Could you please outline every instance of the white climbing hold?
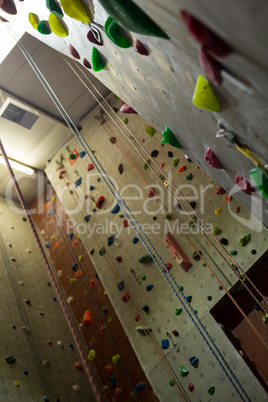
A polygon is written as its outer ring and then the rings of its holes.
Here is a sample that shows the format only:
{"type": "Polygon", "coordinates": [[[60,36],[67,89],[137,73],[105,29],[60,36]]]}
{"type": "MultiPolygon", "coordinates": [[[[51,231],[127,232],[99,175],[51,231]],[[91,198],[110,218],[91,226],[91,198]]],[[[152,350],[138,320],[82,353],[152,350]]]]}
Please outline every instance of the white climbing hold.
{"type": "Polygon", "coordinates": [[[62,275],[62,270],[59,270],[58,272],[58,276],[61,277],[62,275]]]}
{"type": "Polygon", "coordinates": [[[45,233],[45,231],[43,229],[41,232],[41,235],[44,235],[45,233]]]}
{"type": "Polygon", "coordinates": [[[75,385],[72,386],[72,389],[76,392],[80,392],[80,387],[79,386],[75,384],[75,385]]]}
{"type": "Polygon", "coordinates": [[[25,250],[27,253],[31,254],[31,250],[27,248],[25,250]]]}
{"type": "Polygon", "coordinates": [[[62,349],[64,346],[63,344],[62,341],[57,341],[57,346],[61,347],[62,349]]]}
{"type": "Polygon", "coordinates": [[[21,328],[24,332],[29,333],[30,333],[30,329],[26,326],[22,326],[21,328]]]}
{"type": "Polygon", "coordinates": [[[43,366],[47,366],[46,367],[50,366],[50,362],[48,360],[44,360],[43,362],[43,366]]]}
{"type": "Polygon", "coordinates": [[[70,295],[67,299],[67,303],[69,304],[73,301],[73,297],[71,296],[70,295]]]}

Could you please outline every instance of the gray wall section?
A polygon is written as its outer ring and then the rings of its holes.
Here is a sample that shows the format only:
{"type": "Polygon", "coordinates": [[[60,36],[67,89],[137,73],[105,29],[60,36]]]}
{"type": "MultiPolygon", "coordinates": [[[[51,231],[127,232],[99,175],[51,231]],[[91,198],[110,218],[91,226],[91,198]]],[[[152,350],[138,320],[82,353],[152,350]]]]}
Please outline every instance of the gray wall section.
{"type": "MultiPolygon", "coordinates": [[[[49,179],[70,217],[70,233],[75,227],[88,252],[94,248],[95,252],[91,257],[97,272],[120,319],[146,374],[161,401],[178,401],[178,395],[175,389],[169,386],[170,373],[166,373],[163,363],[168,362],[173,378],[181,385],[191,401],[211,400],[206,390],[214,384],[218,392],[213,397],[225,402],[236,399],[235,391],[188,316],[184,308],[180,317],[174,314],[175,307],[183,307],[154,263],[140,264],[137,259],[147,252],[141,241],[133,245],[133,239],[136,234],[129,224],[128,228],[122,228],[123,217],[109,213],[115,202],[103,180],[97,182],[99,175],[96,168],[87,173],[88,157],[78,158],[72,167],[68,160],[68,152],[65,146],[54,158],[46,170],[49,179]],[[160,357],[155,353],[151,340],[140,335],[135,328],[141,324],[133,320],[139,312],[147,326],[153,328],[152,337],[160,349],[160,357]],[[161,341],[166,338],[166,329],[171,333],[172,329],[178,329],[180,336],[172,339],[180,348],[180,353],[175,352],[171,343],[167,350],[161,350],[161,341]],[[132,303],[123,303],[117,285],[122,279],[137,308],[133,308],[132,303]],[[60,180],[56,162],[61,154],[65,157],[64,168],[66,175],[60,180]],[[96,200],[101,196],[106,197],[102,209],[93,213],[94,204],[90,196],[96,200]],[[188,359],[194,355],[200,358],[200,368],[194,370],[188,359]],[[181,378],[177,370],[182,363],[190,372],[188,377],[181,378]],[[107,247],[107,238],[113,234],[120,244],[107,247]],[[190,394],[187,388],[189,382],[195,383],[195,391],[190,394]],[[98,252],[103,244],[107,250],[105,256],[100,256],[98,252]],[[78,177],[82,177],[82,184],[76,188],[74,184],[78,177]],[[138,286],[131,270],[135,271],[141,282],[138,286]],[[142,309],[142,305],[148,305],[150,309],[148,316],[142,309]],[[86,214],[92,215],[88,224],[83,220],[86,214]],[[146,292],[146,285],[154,284],[152,291],[146,292]],[[117,255],[122,257],[121,264],[116,261],[117,255]],[[146,281],[140,279],[146,274],[146,281]],[[91,192],[89,186],[95,187],[91,192]]],[[[208,269],[208,264],[228,290],[237,281],[237,277],[219,254],[220,250],[229,262],[230,258],[213,239],[216,249],[198,232],[189,230],[188,224],[193,217],[175,210],[176,204],[150,169],[144,170],[144,161],[137,154],[133,147],[108,117],[103,127],[93,116],[100,114],[97,108],[82,121],[82,134],[98,160],[117,188],[135,217],[164,263],[171,262],[173,266],[170,272],[178,285],[184,285],[184,296],[192,296],[191,306],[198,311],[198,316],[252,400],[264,401],[266,397],[264,392],[242,359],[209,313],[210,309],[220,300],[224,292],[218,288],[219,283],[208,269]],[[175,261],[161,240],[169,229],[194,265],[186,274],[175,261]],[[207,265],[206,267],[191,258],[194,250],[189,241],[202,253],[207,265]],[[178,227],[164,218],[168,211],[188,234],[188,240],[178,231],[178,227]],[[148,186],[155,188],[158,198],[147,198],[148,186]],[[110,136],[116,137],[116,144],[110,144],[110,136]],[[119,174],[118,167],[121,162],[123,166],[123,174],[119,174]],[[212,301],[207,300],[207,296],[212,296],[212,301]],[[167,206],[167,212],[160,204],[167,206]]],[[[182,151],[168,145],[160,146],[161,133],[157,132],[151,138],[144,131],[148,123],[138,115],[128,116],[128,126],[138,139],[137,148],[148,159],[142,147],[148,151],[158,150],[159,154],[155,159],[158,165],[166,163],[162,170],[174,181],[175,187],[180,189],[188,201],[197,201],[196,211],[210,228],[216,226],[222,230],[220,237],[225,237],[229,240],[228,252],[235,249],[238,253],[235,260],[246,272],[267,248],[267,229],[234,199],[229,203],[225,201],[226,194],[220,196],[215,194],[217,184],[200,169],[195,169],[195,164],[187,161],[182,151]],[[250,244],[243,248],[238,244],[240,237],[252,233],[250,244]],[[185,164],[188,170],[178,174],[177,168],[185,164]],[[215,216],[214,208],[222,208],[222,213],[215,216]],[[185,178],[190,172],[194,176],[191,182],[185,178]],[[178,167],[173,167],[173,160],[179,158],[178,167]],[[240,214],[233,213],[236,206],[240,206],[240,214]],[[254,247],[257,251],[256,256],[250,253],[254,247]],[[173,158],[168,157],[168,151],[173,153],[173,158]]],[[[74,139],[67,143],[70,150],[82,151],[82,147],[74,139]]],[[[110,95],[107,99],[112,106],[121,106],[110,95]]],[[[188,211],[189,207],[179,198],[188,211]]],[[[118,111],[120,118],[125,117],[118,111]]],[[[126,137],[131,138],[130,132],[126,137]]]]}
{"type": "Polygon", "coordinates": [[[0,242],[0,284],[1,304],[0,321],[1,333],[0,354],[1,358],[0,369],[0,400],[14,402],[25,401],[44,401],[43,396],[48,396],[50,401],[58,397],[63,401],[94,401],[95,398],[85,372],[78,371],[73,365],[80,359],[64,316],[58,302],[51,300],[56,296],[52,286],[48,286],[49,278],[28,223],[23,221],[20,206],[14,203],[12,210],[3,198],[0,198],[0,223],[1,227],[0,242]],[[10,355],[14,356],[16,360],[15,364],[9,365],[4,359],[10,355]],[[81,390],[78,394],[71,388],[75,384],[79,385],[81,390]],[[43,367],[44,360],[50,361],[50,367],[43,367]],[[24,299],[30,299],[31,306],[25,304],[24,299]],[[27,333],[21,327],[27,326],[31,332],[27,333]],[[62,341],[63,347],[57,346],[57,341],[62,341]],[[68,347],[69,342],[74,345],[74,350],[68,347]],[[48,339],[54,342],[51,346],[47,344],[48,339]],[[23,370],[28,370],[28,375],[22,374],[23,370]],[[15,387],[15,381],[19,382],[19,387],[15,387]],[[20,280],[24,282],[24,286],[19,285],[20,280]],[[44,312],[43,316],[39,315],[39,311],[44,312]],[[16,325],[16,329],[12,329],[12,325],[16,325]],[[15,258],[14,263],[10,258],[15,258]]]}
{"type": "MultiPolygon", "coordinates": [[[[267,63],[267,25],[265,19],[267,12],[267,2],[250,0],[237,2],[203,1],[169,0],[164,2],[157,0],[135,0],[160,26],[170,37],[169,41],[132,33],[133,39],[140,39],[149,50],[149,57],[142,56],[135,52],[133,47],[126,49],[119,48],[109,40],[101,28],[104,46],[98,48],[106,62],[106,70],[92,74],[133,108],[152,125],[162,132],[166,125],[175,133],[186,153],[211,177],[229,191],[234,188],[234,177],[237,173],[250,180],[250,169],[254,167],[252,162],[240,153],[233,144],[215,137],[218,130],[217,123],[221,122],[228,128],[236,133],[239,140],[246,144],[263,162],[267,163],[267,63]],[[191,104],[197,76],[203,73],[198,61],[198,48],[192,37],[188,34],[179,14],[181,9],[186,9],[206,24],[230,44],[235,51],[219,61],[225,66],[223,86],[213,89],[222,107],[222,111],[215,113],[200,110],[191,104]],[[223,163],[224,170],[219,171],[206,164],[203,157],[205,151],[209,146],[223,163]]],[[[36,13],[41,21],[47,19],[49,14],[44,4],[39,4],[32,0],[18,5],[18,15],[9,19],[14,25],[22,24],[28,32],[64,54],[70,56],[68,47],[71,43],[81,55],[81,64],[84,57],[91,61],[92,44],[87,40],[88,24],[83,24],[65,15],[64,20],[69,30],[69,37],[61,38],[54,35],[43,35],[34,30],[28,22],[28,11],[36,13]]],[[[259,191],[255,193],[253,206],[251,197],[240,191],[237,195],[238,200],[267,225],[268,221],[268,204],[259,191]]],[[[94,21],[102,27],[108,16],[96,0],[84,2],[94,6],[94,21]]]]}

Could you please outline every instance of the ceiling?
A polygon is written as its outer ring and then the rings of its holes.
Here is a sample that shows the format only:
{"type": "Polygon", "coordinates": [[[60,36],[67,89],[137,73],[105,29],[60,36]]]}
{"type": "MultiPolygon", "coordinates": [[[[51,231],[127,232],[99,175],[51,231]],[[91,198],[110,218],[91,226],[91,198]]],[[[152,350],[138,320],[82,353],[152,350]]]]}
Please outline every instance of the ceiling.
{"type": "MultiPolygon", "coordinates": [[[[7,155],[21,162],[40,170],[45,168],[47,160],[52,159],[56,152],[72,137],[72,133],[66,124],[62,116],[52,101],[21,51],[17,44],[0,65],[0,108],[8,96],[14,98],[29,106],[38,113],[39,117],[31,129],[27,129],[0,116],[0,137],[5,148],[7,155]]],[[[23,45],[32,57],[74,123],[79,128],[81,119],[97,105],[96,101],[73,72],[58,52],[25,32],[18,43],[23,45]]],[[[33,177],[20,179],[21,190],[27,202],[37,193],[39,175],[33,177]]],[[[13,190],[11,194],[6,194],[10,178],[6,167],[0,164],[0,196],[18,200],[13,190]]],[[[85,68],[85,73],[99,90],[103,96],[107,96],[110,91],[85,68]]]]}

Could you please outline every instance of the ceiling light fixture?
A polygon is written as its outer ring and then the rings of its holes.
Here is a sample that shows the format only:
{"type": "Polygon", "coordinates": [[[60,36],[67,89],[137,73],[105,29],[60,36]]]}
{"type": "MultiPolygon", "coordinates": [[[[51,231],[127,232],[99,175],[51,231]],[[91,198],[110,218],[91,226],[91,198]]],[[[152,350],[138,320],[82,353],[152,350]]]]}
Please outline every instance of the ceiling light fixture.
{"type": "MultiPolygon", "coordinates": [[[[31,168],[21,163],[15,161],[10,158],[8,158],[9,162],[11,167],[18,171],[19,171],[28,175],[32,175],[34,174],[34,170],[31,168]]],[[[0,164],[2,164],[6,165],[5,161],[2,155],[0,155],[0,164]]]]}

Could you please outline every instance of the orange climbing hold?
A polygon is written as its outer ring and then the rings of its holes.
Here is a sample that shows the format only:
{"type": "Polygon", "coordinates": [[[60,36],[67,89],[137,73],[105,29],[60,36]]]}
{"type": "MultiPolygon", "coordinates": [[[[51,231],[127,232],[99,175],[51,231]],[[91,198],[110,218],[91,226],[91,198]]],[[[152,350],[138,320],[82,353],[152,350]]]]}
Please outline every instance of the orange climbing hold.
{"type": "Polygon", "coordinates": [[[187,169],[186,165],[182,165],[184,166],[181,166],[178,170],[179,173],[183,172],[187,169]]]}
{"type": "Polygon", "coordinates": [[[79,278],[82,276],[82,271],[80,270],[81,271],[77,271],[75,274],[76,277],[79,278]]]}
{"type": "Polygon", "coordinates": [[[105,365],[105,371],[110,372],[110,374],[113,370],[112,366],[111,365],[107,365],[106,367],[105,365]]]}
{"type": "Polygon", "coordinates": [[[126,291],[126,293],[125,291],[122,297],[122,299],[125,303],[126,302],[129,300],[130,296],[129,292],[126,291]]]}
{"type": "Polygon", "coordinates": [[[55,242],[55,246],[54,244],[55,249],[57,249],[59,245],[58,242],[55,242]]]}
{"type": "Polygon", "coordinates": [[[231,201],[233,197],[231,196],[226,196],[225,199],[226,202],[230,202],[231,201]]]}
{"type": "Polygon", "coordinates": [[[84,313],[83,320],[83,325],[86,326],[90,325],[91,321],[92,323],[91,315],[89,310],[88,310],[84,313]]]}

